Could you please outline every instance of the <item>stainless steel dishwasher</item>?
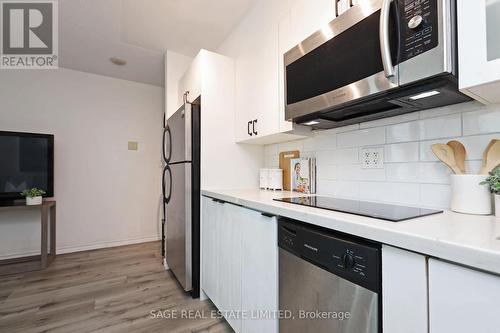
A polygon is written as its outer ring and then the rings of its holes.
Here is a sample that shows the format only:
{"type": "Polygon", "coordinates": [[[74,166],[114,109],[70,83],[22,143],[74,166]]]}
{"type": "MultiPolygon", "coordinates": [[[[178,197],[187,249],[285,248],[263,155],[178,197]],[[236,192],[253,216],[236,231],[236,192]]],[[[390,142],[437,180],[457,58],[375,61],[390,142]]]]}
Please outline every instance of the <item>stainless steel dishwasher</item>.
{"type": "Polygon", "coordinates": [[[279,323],[279,333],[381,333],[381,265],[380,244],[374,243],[351,236],[328,231],[302,223],[280,217],[278,234],[279,254],[279,307],[282,313],[279,323]]]}

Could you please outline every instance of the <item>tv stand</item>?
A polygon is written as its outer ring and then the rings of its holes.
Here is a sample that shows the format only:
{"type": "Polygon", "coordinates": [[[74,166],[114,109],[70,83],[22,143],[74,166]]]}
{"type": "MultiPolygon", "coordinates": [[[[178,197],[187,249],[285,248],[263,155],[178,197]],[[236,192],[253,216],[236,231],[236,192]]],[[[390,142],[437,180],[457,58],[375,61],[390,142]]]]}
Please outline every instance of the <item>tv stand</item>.
{"type": "Polygon", "coordinates": [[[13,210],[40,209],[41,237],[41,253],[40,255],[9,259],[4,260],[0,260],[0,276],[5,275],[24,272],[46,269],[55,257],[56,253],[56,201],[50,200],[44,200],[41,205],[26,205],[25,201],[0,201],[0,211],[13,210]],[[50,239],[49,236],[49,229],[50,231],[50,239]],[[50,240],[50,248],[49,245],[49,238],[50,240]]]}

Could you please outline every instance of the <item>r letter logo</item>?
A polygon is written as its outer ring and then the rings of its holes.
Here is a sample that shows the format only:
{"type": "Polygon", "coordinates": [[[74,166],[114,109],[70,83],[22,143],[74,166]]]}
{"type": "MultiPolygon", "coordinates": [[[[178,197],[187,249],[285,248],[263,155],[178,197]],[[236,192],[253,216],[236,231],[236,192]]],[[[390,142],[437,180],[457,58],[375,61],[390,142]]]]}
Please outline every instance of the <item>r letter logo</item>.
{"type": "Polygon", "coordinates": [[[1,7],[1,57],[0,68],[5,69],[49,69],[58,67],[58,58],[57,53],[58,49],[57,20],[57,2],[53,0],[42,1],[38,0],[30,1],[0,1],[1,7]]]}

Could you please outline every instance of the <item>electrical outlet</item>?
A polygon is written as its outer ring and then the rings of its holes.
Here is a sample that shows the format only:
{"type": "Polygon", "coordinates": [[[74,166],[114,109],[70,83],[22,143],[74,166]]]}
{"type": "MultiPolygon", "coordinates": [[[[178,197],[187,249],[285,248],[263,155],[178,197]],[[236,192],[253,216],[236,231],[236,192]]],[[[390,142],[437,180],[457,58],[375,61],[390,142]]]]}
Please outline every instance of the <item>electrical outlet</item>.
{"type": "Polygon", "coordinates": [[[363,148],[361,151],[361,161],[363,169],[384,169],[384,147],[375,147],[373,148],[363,148]]]}

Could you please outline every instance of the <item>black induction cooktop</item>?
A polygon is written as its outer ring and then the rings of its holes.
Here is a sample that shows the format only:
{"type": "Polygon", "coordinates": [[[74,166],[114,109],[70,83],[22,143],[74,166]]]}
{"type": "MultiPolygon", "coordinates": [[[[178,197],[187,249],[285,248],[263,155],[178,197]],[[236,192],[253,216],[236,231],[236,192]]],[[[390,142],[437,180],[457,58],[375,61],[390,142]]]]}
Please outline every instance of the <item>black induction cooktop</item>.
{"type": "Polygon", "coordinates": [[[415,218],[427,216],[442,213],[444,211],[412,207],[408,207],[402,206],[362,201],[350,200],[319,196],[313,196],[307,197],[302,197],[286,198],[274,199],[274,200],[293,204],[318,208],[363,216],[380,219],[393,222],[399,222],[415,218]]]}

